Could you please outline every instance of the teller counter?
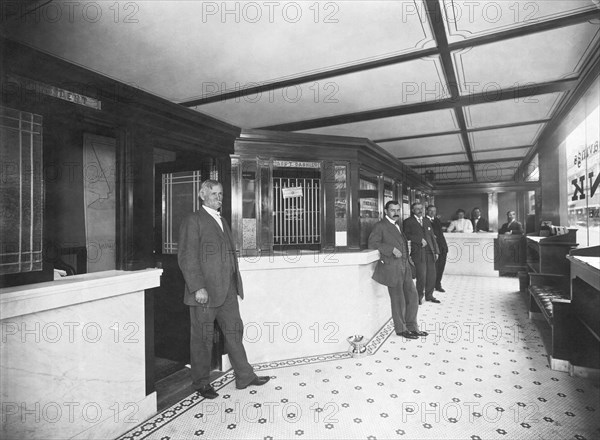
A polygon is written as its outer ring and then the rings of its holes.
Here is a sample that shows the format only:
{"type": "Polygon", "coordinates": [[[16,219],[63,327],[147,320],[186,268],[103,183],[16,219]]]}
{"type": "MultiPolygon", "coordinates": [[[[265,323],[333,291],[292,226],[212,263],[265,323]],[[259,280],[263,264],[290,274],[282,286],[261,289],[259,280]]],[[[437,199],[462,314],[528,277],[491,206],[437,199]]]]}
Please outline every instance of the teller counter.
{"type": "MultiPolygon", "coordinates": [[[[359,333],[369,339],[391,318],[390,300],[387,288],[370,279],[380,252],[371,250],[353,253],[325,253],[307,252],[291,255],[266,255],[255,257],[240,258],[239,263],[244,286],[245,299],[239,302],[245,330],[244,344],[251,363],[318,355],[346,351],[349,347],[346,337],[359,333]]],[[[225,355],[222,359],[226,365],[228,360],[225,355]]]]}
{"type": "Polygon", "coordinates": [[[498,277],[498,272],[494,270],[494,239],[498,237],[497,233],[483,232],[476,233],[444,233],[448,246],[448,250],[447,261],[444,273],[446,275],[462,275],[483,276],[498,277]]]}
{"type": "Polygon", "coordinates": [[[148,269],[130,272],[116,270],[71,276],[50,282],[0,289],[0,319],[2,337],[0,364],[2,411],[2,439],[78,439],[115,438],[155,414],[157,407],[156,392],[146,393],[145,290],[158,286],[162,269],[148,269]]]}

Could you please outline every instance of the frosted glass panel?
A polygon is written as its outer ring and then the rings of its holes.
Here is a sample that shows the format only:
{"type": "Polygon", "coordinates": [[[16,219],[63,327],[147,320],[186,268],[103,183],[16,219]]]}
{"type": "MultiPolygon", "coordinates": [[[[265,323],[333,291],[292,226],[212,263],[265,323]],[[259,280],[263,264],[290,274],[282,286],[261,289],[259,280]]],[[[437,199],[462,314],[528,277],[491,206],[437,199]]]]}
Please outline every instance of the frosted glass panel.
{"type": "Polygon", "coordinates": [[[0,162],[2,166],[0,194],[0,229],[2,236],[0,252],[0,274],[7,274],[42,270],[42,229],[43,207],[42,150],[42,116],[0,107],[0,162]]]}

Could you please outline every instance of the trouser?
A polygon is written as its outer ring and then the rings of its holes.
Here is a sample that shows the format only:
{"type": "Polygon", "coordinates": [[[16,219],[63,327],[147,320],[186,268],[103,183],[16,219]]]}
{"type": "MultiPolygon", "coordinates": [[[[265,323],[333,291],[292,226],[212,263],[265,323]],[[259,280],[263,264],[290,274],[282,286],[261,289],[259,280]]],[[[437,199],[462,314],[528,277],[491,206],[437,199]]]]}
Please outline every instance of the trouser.
{"type": "Polygon", "coordinates": [[[232,282],[225,301],[220,307],[190,306],[191,332],[190,350],[191,354],[191,373],[194,389],[198,389],[210,383],[210,376],[211,358],[214,333],[214,322],[216,318],[224,335],[225,349],[228,354],[236,376],[236,386],[245,388],[256,376],[249,362],[243,344],[243,323],[240,315],[236,289],[236,283],[232,282]]]}
{"type": "Polygon", "coordinates": [[[441,288],[441,282],[446,263],[447,257],[447,251],[443,251],[445,252],[440,253],[436,262],[435,261],[436,271],[436,277],[435,288],[441,288]]]}
{"type": "Polygon", "coordinates": [[[418,331],[417,317],[418,307],[418,295],[413,281],[410,276],[411,273],[407,263],[407,269],[406,276],[396,286],[388,287],[391,303],[392,316],[396,333],[408,331],[418,331]]]}
{"type": "Polygon", "coordinates": [[[436,273],[434,253],[428,248],[418,250],[420,251],[412,256],[416,270],[416,288],[419,298],[422,299],[424,295],[426,299],[432,299],[436,280],[436,273]]]}

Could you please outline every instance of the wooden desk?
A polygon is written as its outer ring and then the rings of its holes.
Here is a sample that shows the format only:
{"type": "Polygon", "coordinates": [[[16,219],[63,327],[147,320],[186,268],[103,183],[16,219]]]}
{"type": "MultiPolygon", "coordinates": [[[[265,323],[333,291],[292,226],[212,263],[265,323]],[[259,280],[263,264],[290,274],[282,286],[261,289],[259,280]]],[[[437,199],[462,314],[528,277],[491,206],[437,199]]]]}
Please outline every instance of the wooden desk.
{"type": "Polygon", "coordinates": [[[515,273],[527,270],[526,251],[527,244],[525,235],[499,235],[494,240],[494,270],[504,273],[515,273]]]}

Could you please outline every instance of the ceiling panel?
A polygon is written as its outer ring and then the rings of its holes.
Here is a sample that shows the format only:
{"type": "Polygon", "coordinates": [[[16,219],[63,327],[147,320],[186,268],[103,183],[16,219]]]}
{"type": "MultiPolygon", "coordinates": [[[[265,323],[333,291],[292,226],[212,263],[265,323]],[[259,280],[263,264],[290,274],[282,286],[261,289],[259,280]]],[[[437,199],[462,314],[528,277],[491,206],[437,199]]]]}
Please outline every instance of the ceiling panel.
{"type": "Polygon", "coordinates": [[[464,107],[463,110],[468,128],[480,128],[482,127],[547,119],[551,117],[558,103],[564,94],[560,92],[530,97],[514,100],[508,100],[492,103],[488,103],[464,107]]]}
{"type": "Polygon", "coordinates": [[[446,97],[446,88],[442,86],[440,59],[435,56],[408,62],[330,78],[322,82],[311,82],[263,93],[197,106],[197,110],[242,127],[255,128],[283,123],[392,106],[417,103],[446,97]]]}
{"type": "Polygon", "coordinates": [[[509,29],[518,28],[530,24],[566,16],[575,13],[597,9],[599,2],[592,0],[577,0],[499,1],[477,2],[466,0],[443,0],[442,11],[449,43],[459,41],[509,29]]]}
{"type": "Polygon", "coordinates": [[[355,123],[345,124],[300,131],[306,133],[347,136],[366,137],[372,140],[411,136],[432,133],[450,131],[458,129],[454,111],[449,109],[418,113],[355,123]]]}
{"type": "Polygon", "coordinates": [[[480,164],[476,165],[476,174],[478,182],[488,182],[508,180],[512,179],[518,167],[518,163],[510,162],[500,162],[498,163],[480,164]],[[514,166],[506,166],[511,164],[514,166]]]}
{"type": "MultiPolygon", "coordinates": [[[[536,94],[536,83],[557,81],[561,84],[546,84],[549,90],[567,90],[581,83],[582,66],[597,61],[600,35],[598,16],[599,0],[473,1],[454,0],[430,1],[425,8],[423,0],[314,2],[197,2],[178,0],[123,2],[94,2],[94,11],[87,9],[87,17],[81,13],[84,6],[72,1],[27,0],[22,8],[38,8],[22,17],[5,10],[0,34],[175,102],[185,102],[259,86],[267,91],[194,107],[198,111],[246,129],[280,125],[279,130],[314,127],[331,123],[338,124],[299,132],[369,138],[416,169],[452,167],[452,163],[466,163],[463,170],[455,172],[445,180],[470,181],[472,166],[477,167],[479,180],[489,180],[490,171],[470,162],[524,157],[547,124],[522,124],[551,118],[572,94],[568,91],[492,102],[498,89],[527,87],[536,94]],[[459,82],[459,94],[485,93],[491,102],[469,106],[449,98],[445,75],[459,82]],[[431,25],[427,13],[437,13],[439,4],[445,28],[431,25]],[[451,57],[455,72],[442,69],[440,60],[451,57]],[[285,81],[293,86],[268,90],[271,83],[285,81]],[[519,126],[490,130],[479,130],[513,123],[519,126]],[[441,135],[458,130],[464,134],[441,135]],[[57,11],[63,16],[51,19],[57,11]],[[89,14],[99,11],[95,20],[89,14]],[[334,116],[334,120],[318,120],[334,116]]],[[[512,171],[512,165],[495,161],[500,170],[512,171]]],[[[502,171],[497,179],[507,179],[502,171]]]]}
{"type": "Polygon", "coordinates": [[[445,164],[452,163],[463,162],[467,163],[467,158],[466,154],[462,153],[460,154],[439,155],[423,158],[401,158],[403,163],[420,168],[435,169],[439,167],[445,167],[445,164]]]}
{"type": "Polygon", "coordinates": [[[434,180],[436,183],[443,182],[466,181],[472,180],[472,176],[469,165],[464,166],[458,165],[449,165],[451,166],[442,167],[435,170],[434,180]]]}
{"type": "Polygon", "coordinates": [[[545,124],[531,124],[533,125],[518,126],[514,127],[473,132],[468,133],[473,152],[491,149],[533,145],[535,141],[545,124]]]}
{"type": "Polygon", "coordinates": [[[83,16],[83,4],[69,1],[46,2],[37,12],[42,17],[59,17],[51,20],[15,19],[2,22],[5,34],[56,55],[177,102],[201,96],[215,88],[231,89],[255,82],[263,82],[413,51],[435,45],[426,18],[420,16],[423,7],[414,8],[415,3],[410,2],[411,14],[403,2],[379,1],[339,2],[242,2],[152,1],[129,2],[96,2],[97,7],[86,9],[88,16],[83,16]],[[68,10],[74,10],[73,19],[69,19],[68,10]],[[99,19],[91,14],[99,10],[99,19]]]}
{"type": "Polygon", "coordinates": [[[578,74],[582,59],[591,51],[599,36],[599,24],[586,22],[581,24],[560,28],[525,36],[451,52],[459,83],[461,94],[486,93],[491,97],[501,89],[523,86],[535,82],[544,82],[556,80],[578,74]]]}
{"type": "Polygon", "coordinates": [[[500,159],[513,158],[524,158],[531,148],[530,146],[525,148],[521,148],[508,150],[483,152],[474,152],[473,157],[475,161],[488,160],[500,159]]]}
{"type": "Polygon", "coordinates": [[[413,156],[419,156],[440,154],[449,153],[463,153],[463,147],[461,139],[459,134],[452,134],[454,135],[434,136],[425,138],[409,139],[399,141],[385,142],[380,142],[379,145],[397,157],[407,158],[413,156]]]}

